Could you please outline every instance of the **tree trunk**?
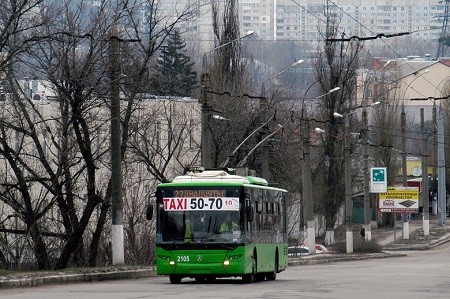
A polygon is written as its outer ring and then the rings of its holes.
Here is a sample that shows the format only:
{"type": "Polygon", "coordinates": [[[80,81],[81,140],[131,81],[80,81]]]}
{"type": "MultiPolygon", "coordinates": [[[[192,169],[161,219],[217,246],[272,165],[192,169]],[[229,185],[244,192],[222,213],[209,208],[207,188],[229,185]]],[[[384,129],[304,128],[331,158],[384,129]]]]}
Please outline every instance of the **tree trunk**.
{"type": "Polygon", "coordinates": [[[62,251],[56,266],[55,269],[62,269],[66,268],[73,253],[76,251],[82,240],[83,235],[91,217],[93,211],[98,202],[97,199],[88,199],[87,204],[78,225],[70,235],[62,251]]]}
{"type": "Polygon", "coordinates": [[[109,192],[107,192],[107,195],[103,202],[102,202],[100,215],[97,224],[96,228],[94,232],[90,246],[89,253],[89,259],[88,263],[90,267],[94,267],[97,265],[98,251],[103,230],[106,223],[106,220],[108,213],[110,207],[109,192]]]}
{"type": "Polygon", "coordinates": [[[41,234],[38,228],[36,223],[34,223],[28,227],[30,227],[30,234],[33,241],[34,245],[33,247],[35,256],[37,260],[39,270],[46,270],[50,268],[49,266],[49,262],[48,255],[46,250],[46,246],[44,242],[41,234]]]}

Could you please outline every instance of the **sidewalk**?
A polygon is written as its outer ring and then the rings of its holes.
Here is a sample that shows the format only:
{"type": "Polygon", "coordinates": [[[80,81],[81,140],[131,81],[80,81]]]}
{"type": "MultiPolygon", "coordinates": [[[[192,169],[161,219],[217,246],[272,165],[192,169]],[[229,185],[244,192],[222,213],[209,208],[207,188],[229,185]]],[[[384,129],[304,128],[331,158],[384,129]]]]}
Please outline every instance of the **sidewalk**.
{"type": "Polygon", "coordinates": [[[409,239],[403,239],[403,234],[402,229],[403,223],[398,220],[394,236],[394,228],[372,228],[372,239],[382,246],[382,252],[378,253],[356,253],[348,254],[344,253],[320,254],[303,256],[296,258],[290,259],[289,266],[298,266],[325,263],[345,261],[380,258],[402,257],[407,255],[406,251],[419,250],[429,250],[437,246],[450,241],[450,218],[447,217],[445,225],[439,226],[437,216],[430,215],[429,228],[429,235],[425,236],[423,232],[423,222],[422,217],[409,221],[409,239]]]}
{"type": "Polygon", "coordinates": [[[394,231],[391,227],[391,234],[379,241],[379,243],[385,251],[400,250],[427,250],[444,243],[450,241],[450,218],[447,218],[445,223],[439,227],[438,221],[438,217],[434,215],[430,215],[429,220],[429,235],[425,236],[423,229],[423,217],[410,221],[409,222],[410,239],[403,239],[402,227],[403,223],[398,221],[395,233],[395,240],[394,237],[394,231]]]}
{"type": "MultiPolygon", "coordinates": [[[[383,248],[383,252],[377,253],[354,253],[350,254],[342,253],[318,254],[303,256],[296,258],[289,258],[289,266],[296,266],[367,259],[402,257],[408,254],[404,251],[415,250],[427,250],[444,243],[450,241],[450,218],[446,219],[446,223],[442,226],[438,226],[437,216],[430,215],[429,235],[424,237],[423,230],[423,223],[422,218],[413,220],[409,222],[410,228],[410,237],[407,241],[402,238],[402,222],[397,222],[396,237],[394,241],[394,232],[393,228],[376,228],[372,230],[372,238],[378,242],[383,248]]],[[[34,286],[48,284],[71,283],[97,281],[119,279],[135,279],[155,276],[155,267],[134,267],[130,266],[116,267],[112,267],[105,268],[96,268],[70,269],[62,271],[30,272],[24,272],[16,273],[0,276],[0,289],[11,287],[34,286]]]]}

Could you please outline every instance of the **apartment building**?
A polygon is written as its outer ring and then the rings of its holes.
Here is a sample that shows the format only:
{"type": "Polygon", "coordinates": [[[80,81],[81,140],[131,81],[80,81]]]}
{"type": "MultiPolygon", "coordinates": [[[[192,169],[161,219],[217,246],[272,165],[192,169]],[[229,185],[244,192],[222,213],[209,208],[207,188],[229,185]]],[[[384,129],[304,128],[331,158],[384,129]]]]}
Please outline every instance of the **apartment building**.
{"type": "MultiPolygon", "coordinates": [[[[412,36],[427,39],[436,39],[440,36],[442,27],[444,23],[445,1],[434,0],[330,0],[329,12],[333,14],[340,20],[338,31],[348,36],[366,36],[381,33],[410,32],[412,36]]],[[[240,28],[242,35],[250,30],[254,31],[260,40],[277,40],[316,41],[320,38],[319,28],[324,25],[324,0],[237,0],[240,28]]],[[[182,28],[184,38],[196,49],[205,49],[210,48],[214,40],[212,28],[212,12],[210,0],[166,0],[168,1],[147,2],[143,1],[131,6],[140,27],[141,32],[148,32],[152,26],[162,27],[168,26],[176,20],[178,27],[182,28]],[[188,12],[190,14],[179,18],[183,14],[188,12]]],[[[102,1],[94,0],[87,0],[85,4],[93,9],[100,7],[102,1]]],[[[43,4],[61,3],[61,0],[47,0],[43,4]]],[[[223,9],[224,1],[217,1],[219,9],[223,9]]],[[[70,1],[72,6],[77,1],[70,1]]]]}
{"type": "MultiPolygon", "coordinates": [[[[436,39],[440,36],[445,8],[445,1],[433,0],[336,0],[330,2],[329,11],[340,19],[339,30],[349,36],[364,36],[378,33],[411,32],[414,37],[429,39],[436,39]]],[[[318,27],[324,25],[324,0],[319,0],[239,0],[240,10],[240,19],[242,33],[252,29],[257,33],[260,39],[267,40],[298,40],[315,41],[319,36],[318,27]]]]}

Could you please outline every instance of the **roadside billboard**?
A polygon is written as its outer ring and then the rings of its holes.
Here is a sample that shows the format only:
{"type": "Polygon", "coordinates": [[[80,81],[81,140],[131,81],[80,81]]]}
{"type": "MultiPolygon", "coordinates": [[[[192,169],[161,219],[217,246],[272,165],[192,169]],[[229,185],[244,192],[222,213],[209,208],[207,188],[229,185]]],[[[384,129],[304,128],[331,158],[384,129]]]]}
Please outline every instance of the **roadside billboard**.
{"type": "Polygon", "coordinates": [[[379,193],[379,208],[380,212],[410,213],[417,213],[419,209],[419,191],[417,187],[395,187],[389,186],[387,192],[383,193],[379,193]]]}

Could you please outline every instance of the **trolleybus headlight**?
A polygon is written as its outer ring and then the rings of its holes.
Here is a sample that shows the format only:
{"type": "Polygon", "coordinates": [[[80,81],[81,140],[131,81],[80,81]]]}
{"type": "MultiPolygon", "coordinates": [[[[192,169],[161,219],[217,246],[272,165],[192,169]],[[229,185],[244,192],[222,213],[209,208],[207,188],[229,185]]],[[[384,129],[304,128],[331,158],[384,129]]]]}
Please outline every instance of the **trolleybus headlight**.
{"type": "Polygon", "coordinates": [[[226,260],[222,263],[226,266],[228,266],[230,263],[230,261],[228,260],[226,260]]]}
{"type": "Polygon", "coordinates": [[[174,262],[173,260],[168,263],[173,266],[174,264],[175,266],[175,260],[174,262]]]}

